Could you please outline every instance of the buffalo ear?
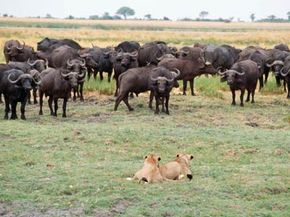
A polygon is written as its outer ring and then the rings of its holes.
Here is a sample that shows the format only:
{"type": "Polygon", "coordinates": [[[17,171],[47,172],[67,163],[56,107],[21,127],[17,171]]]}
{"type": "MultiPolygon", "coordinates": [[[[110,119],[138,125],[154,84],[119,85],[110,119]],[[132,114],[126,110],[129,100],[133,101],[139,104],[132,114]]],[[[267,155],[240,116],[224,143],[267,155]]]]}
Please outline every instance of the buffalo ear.
{"type": "Polygon", "coordinates": [[[190,159],[193,159],[194,158],[192,154],[190,157],[190,159]]]}
{"type": "Polygon", "coordinates": [[[148,157],[146,156],[143,158],[146,159],[148,157]]]}
{"type": "Polygon", "coordinates": [[[158,157],[158,161],[162,160],[160,159],[162,158],[158,157]]]}

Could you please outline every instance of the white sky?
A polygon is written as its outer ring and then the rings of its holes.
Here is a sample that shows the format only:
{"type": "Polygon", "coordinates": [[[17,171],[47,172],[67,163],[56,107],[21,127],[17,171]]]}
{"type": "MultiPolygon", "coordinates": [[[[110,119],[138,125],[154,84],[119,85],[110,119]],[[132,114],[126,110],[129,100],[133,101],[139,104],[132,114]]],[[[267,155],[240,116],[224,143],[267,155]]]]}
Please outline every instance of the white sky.
{"type": "Polygon", "coordinates": [[[249,16],[251,13],[255,13],[257,19],[266,17],[273,14],[277,17],[286,18],[286,14],[290,9],[290,0],[197,0],[129,0],[107,0],[103,1],[97,0],[84,0],[80,1],[72,0],[0,0],[0,14],[8,13],[18,17],[39,16],[44,16],[48,13],[55,17],[63,18],[72,15],[76,17],[87,17],[90,15],[101,15],[105,12],[109,12],[113,16],[120,6],[129,6],[135,10],[135,17],[139,17],[143,18],[145,14],[151,14],[153,18],[163,18],[165,15],[171,19],[185,18],[183,17],[197,18],[200,11],[204,10],[209,12],[208,18],[224,18],[235,17],[235,19],[240,18],[243,20],[249,20],[249,16]]]}

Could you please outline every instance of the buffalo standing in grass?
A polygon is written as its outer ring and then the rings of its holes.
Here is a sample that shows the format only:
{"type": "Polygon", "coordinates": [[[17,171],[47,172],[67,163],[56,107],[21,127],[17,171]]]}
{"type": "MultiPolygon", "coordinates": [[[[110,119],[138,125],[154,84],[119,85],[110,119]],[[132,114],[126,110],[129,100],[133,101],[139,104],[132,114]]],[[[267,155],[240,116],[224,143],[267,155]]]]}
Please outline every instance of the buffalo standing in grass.
{"type": "Polygon", "coordinates": [[[63,99],[63,112],[62,117],[66,117],[66,110],[67,102],[71,95],[71,90],[77,87],[79,80],[79,73],[75,72],[72,72],[65,69],[60,68],[58,69],[48,68],[41,73],[41,85],[39,86],[40,108],[39,115],[42,115],[43,113],[42,109],[43,105],[43,95],[47,96],[49,97],[48,102],[50,110],[50,114],[53,116],[57,116],[58,104],[58,99],[61,98],[63,99]],[[54,101],[54,110],[52,104],[54,101]]]}
{"type": "Polygon", "coordinates": [[[257,63],[254,62],[250,60],[245,60],[234,64],[231,68],[231,69],[224,72],[219,72],[221,76],[222,76],[221,81],[227,81],[227,82],[230,87],[232,94],[232,105],[236,105],[235,96],[235,91],[237,90],[241,90],[240,101],[240,106],[244,106],[243,98],[246,89],[248,93],[247,97],[246,102],[250,101],[250,93],[252,97],[251,103],[254,103],[254,96],[257,83],[258,79],[260,75],[257,63]]]}
{"type": "MultiPolygon", "coordinates": [[[[171,85],[177,86],[176,83],[176,76],[177,76],[175,72],[172,73],[168,70],[162,67],[158,67],[151,65],[148,66],[137,68],[130,69],[125,72],[119,76],[120,89],[116,98],[114,110],[116,111],[121,101],[124,101],[129,111],[135,110],[129,105],[128,101],[128,97],[130,92],[137,94],[147,91],[151,89],[153,90],[160,91],[160,95],[156,91],[157,103],[158,105],[161,92],[165,94],[167,91],[171,90],[171,85]],[[164,92],[163,91],[164,84],[166,87],[164,92]],[[152,80],[150,79],[150,75],[154,79],[152,80]],[[166,76],[167,80],[163,78],[166,76]],[[161,90],[156,90],[156,88],[159,89],[161,90]],[[157,84],[156,82],[155,78],[157,80],[157,84]],[[175,78],[172,80],[170,79],[175,78]]],[[[153,91],[150,95],[149,107],[152,108],[152,101],[154,96],[153,91]]],[[[167,108],[168,110],[168,103],[167,108]]],[[[169,101],[169,96],[168,99],[169,101]]]]}
{"type": "Polygon", "coordinates": [[[3,72],[0,72],[0,93],[4,94],[5,104],[5,114],[4,119],[8,119],[8,114],[10,111],[10,104],[11,106],[11,119],[17,119],[16,109],[18,101],[19,102],[21,103],[21,119],[25,120],[26,119],[25,114],[25,108],[29,91],[31,90],[33,86],[39,85],[40,81],[35,81],[31,75],[27,74],[20,70],[15,69],[11,69],[3,72]]]}
{"type": "Polygon", "coordinates": [[[286,84],[287,82],[287,87],[288,91],[287,98],[290,99],[290,56],[289,56],[285,59],[284,64],[284,65],[280,72],[281,74],[281,76],[283,76],[285,80],[286,84]]]}
{"type": "Polygon", "coordinates": [[[180,72],[180,71],[177,70],[177,74],[174,72],[172,72],[167,69],[163,67],[157,67],[150,72],[149,79],[149,86],[151,91],[150,96],[150,103],[148,104],[152,105],[152,98],[154,94],[156,105],[155,113],[158,114],[159,112],[159,106],[161,102],[162,108],[162,112],[164,112],[169,115],[169,111],[168,107],[169,103],[170,93],[173,87],[177,87],[179,86],[175,79],[179,76],[180,72]],[[164,110],[164,106],[165,104],[165,108],[164,110]]]}
{"type": "MultiPolygon", "coordinates": [[[[181,72],[177,79],[179,80],[183,80],[183,95],[186,95],[186,90],[187,84],[186,86],[187,81],[190,81],[191,95],[195,96],[194,89],[194,78],[197,76],[204,74],[215,74],[217,71],[211,66],[213,65],[206,65],[201,50],[198,58],[195,57],[196,54],[194,54],[194,58],[184,57],[181,59],[175,59],[171,58],[163,59],[163,60],[159,62],[158,66],[163,66],[171,71],[177,69],[181,72]]],[[[202,50],[198,48],[193,48],[196,49],[202,50]]]]}
{"type": "MultiPolygon", "coordinates": [[[[36,81],[40,80],[39,74],[48,67],[46,62],[43,60],[38,60],[32,61],[28,60],[27,62],[9,62],[9,64],[7,64],[13,68],[21,70],[26,73],[29,74],[31,74],[35,81],[36,79],[36,81]]],[[[37,96],[36,91],[37,93],[37,88],[35,87],[33,87],[33,94],[34,104],[37,104],[37,96]]],[[[31,104],[31,95],[29,91],[28,98],[28,103],[31,104]]]]}
{"type": "Polygon", "coordinates": [[[115,96],[117,96],[119,88],[119,76],[123,73],[129,69],[138,67],[138,63],[137,58],[138,53],[136,52],[131,53],[125,52],[120,52],[116,53],[112,53],[111,58],[112,64],[113,62],[114,73],[114,77],[116,80],[116,87],[115,96]]]}
{"type": "Polygon", "coordinates": [[[76,93],[79,94],[81,102],[82,101],[84,101],[83,95],[83,91],[84,79],[87,71],[86,64],[85,60],[79,56],[79,54],[77,50],[66,45],[64,45],[55,49],[51,52],[43,53],[38,53],[39,57],[43,59],[48,59],[49,63],[49,67],[50,66],[54,68],[62,68],[68,70],[68,71],[77,73],[80,75],[78,84],[73,90],[74,93],[73,100],[76,100],[76,93]]]}

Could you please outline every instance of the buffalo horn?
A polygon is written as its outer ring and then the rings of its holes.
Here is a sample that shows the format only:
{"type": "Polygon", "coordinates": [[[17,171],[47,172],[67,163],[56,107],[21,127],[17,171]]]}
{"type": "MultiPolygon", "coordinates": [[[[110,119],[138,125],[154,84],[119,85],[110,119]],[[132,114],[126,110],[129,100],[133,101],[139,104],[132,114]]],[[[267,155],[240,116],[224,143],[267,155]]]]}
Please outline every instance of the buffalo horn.
{"type": "Polygon", "coordinates": [[[23,50],[25,45],[25,42],[23,42],[22,46],[18,47],[20,46],[15,47],[19,50],[23,50]]]}
{"type": "Polygon", "coordinates": [[[79,65],[83,67],[86,65],[86,62],[83,58],[82,60],[82,63],[79,65]]]}
{"type": "Polygon", "coordinates": [[[284,77],[288,75],[290,70],[286,71],[286,73],[283,73],[284,69],[283,71],[284,67],[280,70],[280,74],[284,77]]]}
{"type": "Polygon", "coordinates": [[[71,63],[70,61],[72,60],[68,59],[67,61],[67,65],[71,67],[72,66],[74,65],[72,64],[71,63]]]}
{"type": "Polygon", "coordinates": [[[235,73],[241,76],[245,74],[245,72],[241,72],[235,71],[235,73]]]}

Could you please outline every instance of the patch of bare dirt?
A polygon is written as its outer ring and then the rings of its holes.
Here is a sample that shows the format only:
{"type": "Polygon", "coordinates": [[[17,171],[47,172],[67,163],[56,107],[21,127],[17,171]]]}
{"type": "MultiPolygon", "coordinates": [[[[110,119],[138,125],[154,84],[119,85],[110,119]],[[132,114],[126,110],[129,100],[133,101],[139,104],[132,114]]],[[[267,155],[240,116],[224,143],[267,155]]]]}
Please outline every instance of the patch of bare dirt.
{"type": "Polygon", "coordinates": [[[131,204],[130,201],[126,200],[119,200],[111,209],[112,212],[118,214],[125,214],[126,210],[130,205],[131,204]]]}

